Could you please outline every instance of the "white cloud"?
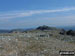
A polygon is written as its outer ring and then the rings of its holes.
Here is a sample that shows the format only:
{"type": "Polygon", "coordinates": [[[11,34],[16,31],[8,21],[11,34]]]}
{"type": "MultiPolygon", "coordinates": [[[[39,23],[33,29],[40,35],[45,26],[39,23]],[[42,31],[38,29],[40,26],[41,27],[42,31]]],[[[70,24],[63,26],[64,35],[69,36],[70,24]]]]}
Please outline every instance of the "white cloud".
{"type": "Polygon", "coordinates": [[[75,16],[73,15],[69,15],[67,16],[63,16],[49,17],[45,17],[39,18],[41,17],[34,19],[36,18],[32,18],[35,20],[28,19],[24,19],[13,22],[12,20],[8,22],[1,21],[3,22],[1,23],[0,21],[0,28],[4,29],[8,28],[6,29],[13,28],[22,28],[29,27],[33,27],[41,25],[44,25],[55,26],[53,27],[58,26],[75,26],[75,16]],[[43,19],[43,20],[42,21],[42,19],[43,19]],[[38,24],[38,22],[39,22],[39,23],[38,24]]]}
{"type": "Polygon", "coordinates": [[[2,14],[0,14],[0,20],[7,19],[8,20],[14,18],[20,17],[31,16],[37,14],[50,13],[63,12],[74,10],[75,10],[75,7],[70,7],[72,8],[65,8],[52,10],[31,10],[26,12],[26,11],[12,12],[14,13],[11,12],[7,13],[9,12],[2,14]]]}

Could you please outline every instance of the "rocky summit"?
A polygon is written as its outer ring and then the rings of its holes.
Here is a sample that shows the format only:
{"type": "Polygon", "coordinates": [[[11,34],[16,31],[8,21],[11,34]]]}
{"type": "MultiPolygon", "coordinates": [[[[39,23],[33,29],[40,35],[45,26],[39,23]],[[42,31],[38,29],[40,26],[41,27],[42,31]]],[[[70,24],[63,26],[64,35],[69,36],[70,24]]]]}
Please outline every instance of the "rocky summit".
{"type": "Polygon", "coordinates": [[[0,56],[59,56],[59,52],[60,50],[65,51],[74,51],[75,49],[75,36],[73,35],[72,37],[71,33],[75,31],[66,31],[61,29],[57,29],[52,27],[45,26],[41,26],[33,30],[29,30],[22,32],[17,32],[5,33],[1,33],[0,36],[0,56]]]}

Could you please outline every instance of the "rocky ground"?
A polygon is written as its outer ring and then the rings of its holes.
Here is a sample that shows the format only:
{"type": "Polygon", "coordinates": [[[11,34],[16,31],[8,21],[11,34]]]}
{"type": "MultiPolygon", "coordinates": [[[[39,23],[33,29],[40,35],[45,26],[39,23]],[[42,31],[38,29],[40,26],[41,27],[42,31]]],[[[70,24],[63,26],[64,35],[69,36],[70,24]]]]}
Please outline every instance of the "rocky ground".
{"type": "Polygon", "coordinates": [[[31,30],[33,31],[29,31],[22,33],[10,33],[0,34],[0,56],[58,56],[59,55],[59,51],[62,50],[66,50],[64,51],[68,50],[71,51],[75,50],[75,36],[61,35],[60,36],[59,31],[51,30],[52,31],[47,31],[35,30],[31,30]]]}

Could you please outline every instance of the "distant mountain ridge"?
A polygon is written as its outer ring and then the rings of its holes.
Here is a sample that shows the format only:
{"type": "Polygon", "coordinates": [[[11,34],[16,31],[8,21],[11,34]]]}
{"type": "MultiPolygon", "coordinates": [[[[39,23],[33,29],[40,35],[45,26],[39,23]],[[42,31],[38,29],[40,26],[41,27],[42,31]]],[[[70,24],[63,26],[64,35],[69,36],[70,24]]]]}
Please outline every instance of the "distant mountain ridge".
{"type": "Polygon", "coordinates": [[[35,28],[30,28],[26,29],[16,29],[8,30],[0,29],[0,33],[11,33],[15,31],[18,32],[22,32],[30,30],[33,30],[35,28]]]}
{"type": "Polygon", "coordinates": [[[75,26],[71,26],[73,27],[65,27],[66,30],[71,30],[69,29],[74,30],[75,30],[75,26]]]}
{"type": "Polygon", "coordinates": [[[61,28],[67,30],[75,30],[75,26],[60,26],[62,27],[58,27],[56,28],[61,28]]]}
{"type": "Polygon", "coordinates": [[[0,33],[9,33],[11,31],[9,30],[0,30],[0,33]]]}
{"type": "Polygon", "coordinates": [[[61,29],[70,30],[75,30],[75,26],[71,26],[59,27],[52,27],[44,25],[42,26],[38,26],[40,27],[33,28],[21,29],[14,29],[10,30],[0,29],[0,33],[10,33],[15,31],[22,32],[35,29],[40,30],[57,30],[61,29]]]}

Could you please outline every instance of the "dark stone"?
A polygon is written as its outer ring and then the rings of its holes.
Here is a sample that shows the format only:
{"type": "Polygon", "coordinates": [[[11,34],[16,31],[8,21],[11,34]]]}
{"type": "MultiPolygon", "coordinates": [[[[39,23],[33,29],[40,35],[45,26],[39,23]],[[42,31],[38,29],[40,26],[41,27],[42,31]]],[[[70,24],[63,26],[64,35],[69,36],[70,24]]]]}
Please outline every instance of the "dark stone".
{"type": "Polygon", "coordinates": [[[75,31],[72,30],[68,30],[66,34],[69,35],[75,36],[75,31]]]}
{"type": "Polygon", "coordinates": [[[62,29],[59,34],[65,35],[66,33],[67,32],[63,29],[62,29]]]}

